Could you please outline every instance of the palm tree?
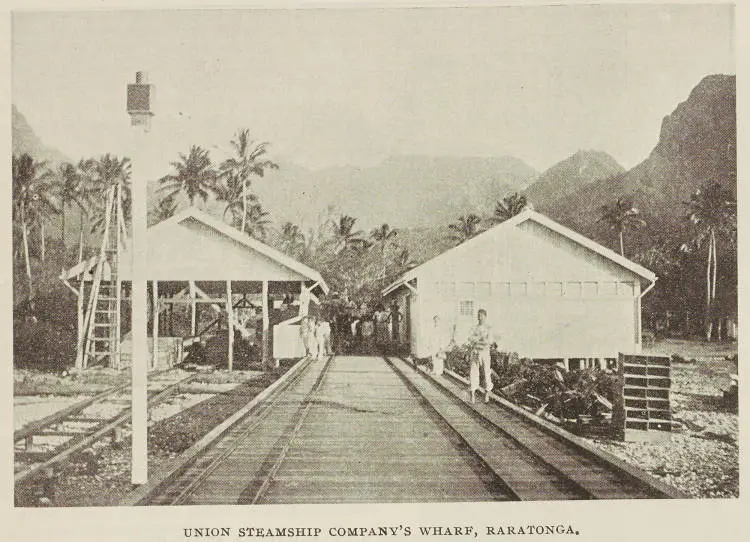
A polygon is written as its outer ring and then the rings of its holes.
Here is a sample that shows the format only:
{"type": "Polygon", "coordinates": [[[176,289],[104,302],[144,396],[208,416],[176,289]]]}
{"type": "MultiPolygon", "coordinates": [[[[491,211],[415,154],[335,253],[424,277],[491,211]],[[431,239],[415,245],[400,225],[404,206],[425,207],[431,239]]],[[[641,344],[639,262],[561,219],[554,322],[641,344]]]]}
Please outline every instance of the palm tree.
{"type": "Polygon", "coordinates": [[[526,196],[515,193],[497,202],[492,220],[499,223],[509,219],[521,213],[528,205],[526,196]]]}
{"type": "Polygon", "coordinates": [[[401,271],[407,271],[416,266],[416,262],[414,262],[412,258],[409,250],[404,248],[397,255],[396,260],[396,264],[401,271]]]}
{"type": "Polygon", "coordinates": [[[617,231],[619,238],[620,253],[624,257],[624,249],[623,234],[626,229],[634,229],[640,227],[645,226],[646,222],[639,217],[639,211],[629,199],[618,198],[613,204],[602,206],[601,210],[602,214],[599,220],[604,222],[608,225],[610,229],[617,231]]]}
{"type": "MultiPolygon", "coordinates": [[[[732,244],[736,243],[736,200],[731,192],[716,182],[707,183],[691,195],[690,201],[686,203],[690,209],[688,219],[697,228],[691,243],[696,249],[705,244],[708,246],[707,255],[706,280],[706,301],[705,310],[706,336],[707,340],[711,340],[713,324],[711,316],[711,312],[716,296],[718,259],[717,236],[728,239],[732,244]]],[[[682,250],[690,250],[690,245],[683,245],[682,250]]]]}
{"type": "Polygon", "coordinates": [[[216,193],[216,182],[218,174],[214,168],[208,151],[198,146],[192,145],[187,156],[180,152],[178,161],[170,162],[174,172],[159,179],[161,185],[160,190],[169,193],[164,197],[174,197],[181,192],[185,194],[191,206],[194,205],[196,197],[200,197],[205,204],[210,193],[216,193]]]}
{"type": "Polygon", "coordinates": [[[159,200],[154,215],[154,222],[159,223],[172,217],[176,213],[178,206],[174,197],[167,196],[159,200]]]}
{"type": "Polygon", "coordinates": [[[337,254],[345,249],[355,247],[361,247],[365,245],[364,241],[361,237],[362,231],[352,231],[357,219],[347,215],[342,215],[334,226],[334,242],[336,247],[334,251],[337,254]]]}
{"type": "MultiPolygon", "coordinates": [[[[268,142],[257,143],[249,139],[249,129],[239,130],[231,143],[236,155],[224,161],[220,167],[220,176],[231,179],[231,182],[239,185],[239,195],[236,199],[241,203],[242,209],[240,230],[245,231],[246,220],[249,215],[248,206],[250,184],[252,175],[263,177],[266,169],[278,169],[278,165],[270,160],[261,158],[267,153],[268,142]]],[[[227,200],[230,205],[234,201],[227,200]]]]}
{"type": "Polygon", "coordinates": [[[460,244],[480,233],[480,227],[481,221],[480,217],[473,213],[471,214],[460,216],[456,223],[449,224],[450,234],[450,238],[460,244]]]}
{"type": "Polygon", "coordinates": [[[287,222],[283,224],[281,231],[281,241],[282,249],[288,254],[296,258],[305,246],[305,237],[299,226],[291,222],[287,222]]]}
{"type": "Polygon", "coordinates": [[[251,236],[261,240],[265,240],[267,233],[267,227],[270,223],[267,217],[268,217],[269,213],[265,211],[260,203],[254,203],[248,208],[247,216],[243,215],[244,224],[246,233],[251,236]]]}
{"type": "Polygon", "coordinates": [[[80,210],[82,214],[86,214],[87,210],[85,202],[86,198],[86,188],[84,183],[84,179],[77,167],[69,163],[62,163],[57,167],[56,192],[60,200],[61,220],[61,243],[65,248],[66,218],[66,207],[70,205],[76,205],[80,210]]]}
{"type": "Polygon", "coordinates": [[[125,157],[121,158],[107,153],[97,160],[93,160],[90,164],[83,163],[83,168],[87,173],[90,185],[87,192],[92,198],[93,215],[91,226],[92,233],[103,229],[106,213],[106,194],[114,185],[120,185],[121,191],[123,214],[123,221],[127,224],[130,220],[130,216],[132,197],[130,184],[131,172],[131,163],[129,158],[125,157]]]}
{"type": "Polygon", "coordinates": [[[246,205],[248,200],[253,202],[257,201],[256,195],[250,194],[246,197],[243,197],[243,186],[238,176],[232,173],[223,174],[223,182],[215,184],[214,192],[218,201],[226,202],[223,216],[225,220],[230,216],[229,222],[242,231],[244,223],[242,215],[247,213],[247,209],[246,205]]]}
{"type": "Polygon", "coordinates": [[[28,238],[30,227],[36,224],[41,224],[53,214],[60,213],[51,197],[53,173],[46,168],[46,162],[37,162],[29,154],[25,153],[19,156],[13,155],[12,160],[12,183],[13,221],[20,226],[21,232],[25,267],[29,288],[29,298],[33,297],[33,290],[28,238]]]}
{"type": "Polygon", "coordinates": [[[397,236],[399,230],[391,229],[390,227],[386,222],[380,226],[371,230],[370,237],[376,244],[380,244],[381,248],[381,255],[384,255],[388,242],[397,236]]]}

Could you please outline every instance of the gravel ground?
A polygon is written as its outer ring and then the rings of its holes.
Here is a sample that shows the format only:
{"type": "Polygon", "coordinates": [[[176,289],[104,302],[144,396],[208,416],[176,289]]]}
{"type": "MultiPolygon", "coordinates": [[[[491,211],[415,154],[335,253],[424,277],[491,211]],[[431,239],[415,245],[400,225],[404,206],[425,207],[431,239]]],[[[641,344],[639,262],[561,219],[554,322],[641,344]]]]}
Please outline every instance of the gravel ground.
{"type": "MultiPolygon", "coordinates": [[[[233,373],[221,371],[201,375],[189,385],[205,392],[198,395],[190,393],[180,393],[157,406],[150,414],[149,443],[149,470],[154,473],[203,436],[220,422],[238,410],[291,367],[292,363],[284,363],[276,373],[266,376],[256,371],[240,371],[233,373]],[[215,394],[213,390],[224,390],[215,394]]],[[[16,506],[45,506],[68,507],[91,506],[115,506],[132,488],[130,481],[130,427],[126,425],[123,429],[121,442],[114,444],[106,437],[71,461],[55,475],[54,483],[46,486],[43,482],[27,485],[16,492],[15,499],[16,506]]]]}
{"type": "Polygon", "coordinates": [[[103,368],[91,368],[79,374],[74,372],[63,374],[53,374],[21,369],[14,369],[14,397],[29,395],[40,395],[47,394],[59,396],[80,395],[85,394],[92,395],[106,390],[119,384],[127,383],[130,377],[129,372],[103,368]]]}
{"type": "Polygon", "coordinates": [[[648,353],[677,354],[689,361],[685,363],[673,363],[672,405],[673,417],[681,426],[668,443],[629,443],[606,440],[591,440],[595,445],[633,465],[642,468],[667,483],[697,498],[726,498],[739,496],[739,471],[738,414],[726,411],[722,404],[722,392],[730,387],[730,375],[737,374],[737,363],[723,358],[737,354],[736,345],[718,345],[680,341],[664,341],[656,344],[648,353]]]}
{"type": "Polygon", "coordinates": [[[65,396],[61,397],[44,395],[32,395],[28,396],[14,397],[14,432],[20,429],[24,426],[33,421],[41,419],[78,402],[82,401],[88,397],[83,395],[65,396]]]}

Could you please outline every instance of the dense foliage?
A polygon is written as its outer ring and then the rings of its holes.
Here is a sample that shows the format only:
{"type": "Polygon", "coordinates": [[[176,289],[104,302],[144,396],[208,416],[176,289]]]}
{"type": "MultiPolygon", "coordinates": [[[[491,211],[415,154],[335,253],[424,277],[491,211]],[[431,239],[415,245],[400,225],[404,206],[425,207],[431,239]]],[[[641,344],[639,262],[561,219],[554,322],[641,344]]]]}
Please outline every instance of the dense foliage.
{"type": "MultiPolygon", "coordinates": [[[[516,353],[491,350],[492,376],[494,391],[509,400],[558,422],[575,421],[580,416],[602,417],[610,412],[615,390],[616,376],[602,369],[585,369],[567,370],[559,366],[540,363],[524,358],[520,360],[516,353]]],[[[447,353],[446,368],[464,377],[468,377],[471,351],[467,345],[456,346],[447,353]]]]}

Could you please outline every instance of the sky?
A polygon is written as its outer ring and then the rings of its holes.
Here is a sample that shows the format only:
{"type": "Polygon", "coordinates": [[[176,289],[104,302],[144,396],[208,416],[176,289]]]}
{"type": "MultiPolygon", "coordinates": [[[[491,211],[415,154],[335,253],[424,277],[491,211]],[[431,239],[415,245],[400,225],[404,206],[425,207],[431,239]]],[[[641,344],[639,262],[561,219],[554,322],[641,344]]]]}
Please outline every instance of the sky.
{"type": "Polygon", "coordinates": [[[647,157],[658,139],[661,122],[706,74],[735,72],[733,8],[729,5],[613,6],[546,7],[185,11],[14,12],[12,22],[12,99],[45,144],[56,147],[72,159],[106,153],[129,154],[134,140],[125,110],[125,88],[138,70],[146,71],[155,87],[155,116],[146,151],[139,151],[153,174],[164,174],[169,163],[195,143],[211,149],[216,160],[224,158],[235,130],[248,127],[254,139],[271,142],[273,157],[311,168],[345,165],[367,166],[392,155],[515,156],[541,171],[583,148],[607,151],[628,169],[647,157]]]}

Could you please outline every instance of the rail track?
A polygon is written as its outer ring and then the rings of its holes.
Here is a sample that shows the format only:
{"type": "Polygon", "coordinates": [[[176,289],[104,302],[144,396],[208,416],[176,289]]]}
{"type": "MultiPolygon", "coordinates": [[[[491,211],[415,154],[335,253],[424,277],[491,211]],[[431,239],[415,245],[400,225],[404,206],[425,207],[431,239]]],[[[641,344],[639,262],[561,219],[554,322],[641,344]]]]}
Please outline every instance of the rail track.
{"type": "MultiPolygon", "coordinates": [[[[130,420],[130,384],[122,384],[67,407],[46,417],[28,424],[14,433],[14,440],[16,461],[24,464],[14,476],[15,485],[27,483],[30,479],[48,472],[109,435],[116,441],[119,437],[118,430],[130,420]],[[39,450],[35,442],[43,439],[56,441],[46,445],[45,449],[39,450]]],[[[182,386],[199,377],[199,372],[180,379],[169,378],[169,370],[154,373],[150,376],[149,407],[153,407],[172,395],[182,386]]]]}
{"type": "Polygon", "coordinates": [[[399,358],[333,357],[323,360],[305,360],[276,387],[226,423],[150,483],[142,486],[121,503],[130,505],[391,502],[667,498],[685,497],[679,492],[604,453],[586,447],[562,430],[555,431],[505,405],[499,397],[489,404],[470,405],[462,396],[465,386],[454,377],[430,377],[399,358]]]}
{"type": "Polygon", "coordinates": [[[610,455],[597,449],[563,430],[535,417],[495,395],[490,403],[470,403],[465,399],[468,395],[468,382],[449,371],[444,377],[436,377],[426,374],[398,358],[391,358],[387,361],[401,374],[402,378],[430,403],[444,418],[478,453],[482,454],[519,500],[677,498],[688,498],[683,493],[610,455]],[[503,448],[512,452],[504,456],[503,448]],[[528,465],[529,470],[524,472],[523,465],[528,465]],[[528,477],[520,474],[527,471],[528,477]]]}

